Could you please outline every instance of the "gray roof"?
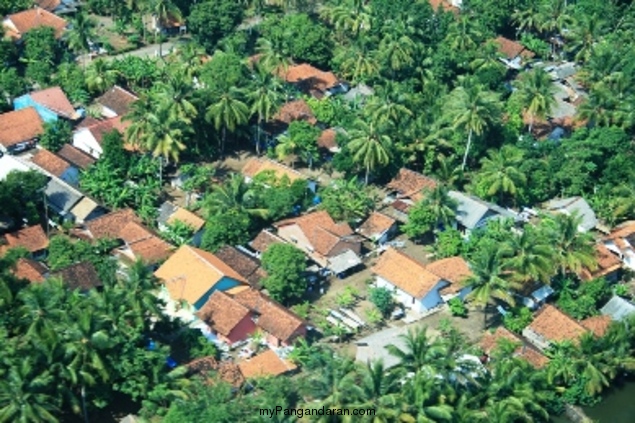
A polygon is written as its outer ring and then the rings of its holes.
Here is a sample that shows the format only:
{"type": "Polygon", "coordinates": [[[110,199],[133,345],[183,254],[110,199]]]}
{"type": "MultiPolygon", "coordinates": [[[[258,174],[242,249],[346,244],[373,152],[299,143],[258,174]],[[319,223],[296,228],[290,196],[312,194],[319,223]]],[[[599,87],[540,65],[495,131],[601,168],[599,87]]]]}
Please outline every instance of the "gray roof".
{"type": "Polygon", "coordinates": [[[502,218],[515,218],[516,216],[511,212],[495,204],[487,202],[481,199],[456,191],[450,191],[448,195],[458,203],[456,219],[460,224],[469,229],[476,229],[485,219],[502,218]]]}
{"type": "Polygon", "coordinates": [[[568,214],[576,213],[583,218],[580,226],[584,231],[588,231],[596,227],[598,223],[595,213],[589,204],[581,197],[568,197],[570,198],[557,199],[553,199],[544,204],[544,209],[551,211],[556,211],[568,214]]]}
{"type": "Polygon", "coordinates": [[[160,205],[159,214],[157,220],[159,224],[166,225],[169,218],[178,210],[177,206],[167,201],[160,205]]]}
{"type": "Polygon", "coordinates": [[[617,321],[621,321],[630,315],[635,314],[635,304],[630,302],[625,299],[618,296],[613,296],[600,310],[602,314],[610,316],[612,320],[617,321]]]}
{"type": "Polygon", "coordinates": [[[351,102],[361,100],[365,97],[370,96],[374,94],[374,90],[370,87],[362,83],[349,90],[343,97],[347,101],[351,102]]]}
{"type": "Polygon", "coordinates": [[[553,79],[564,79],[575,75],[577,71],[574,63],[568,62],[570,63],[564,63],[560,65],[555,67],[550,73],[553,79]]]}
{"type": "Polygon", "coordinates": [[[339,274],[358,265],[362,263],[360,258],[352,251],[349,248],[342,253],[334,257],[328,258],[328,268],[336,274],[339,274]]]}
{"type": "Polygon", "coordinates": [[[69,186],[69,185],[56,178],[51,178],[45,190],[45,194],[47,198],[47,204],[51,207],[58,213],[62,215],[67,214],[74,205],[78,203],[83,196],[83,194],[69,186]]]}

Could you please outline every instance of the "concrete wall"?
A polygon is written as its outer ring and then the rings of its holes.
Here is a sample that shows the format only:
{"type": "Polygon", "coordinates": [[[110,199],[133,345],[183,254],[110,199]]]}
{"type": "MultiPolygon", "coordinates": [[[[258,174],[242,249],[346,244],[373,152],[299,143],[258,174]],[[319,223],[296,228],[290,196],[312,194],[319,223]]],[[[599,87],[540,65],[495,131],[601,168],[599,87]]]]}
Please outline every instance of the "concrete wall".
{"type": "Polygon", "coordinates": [[[396,301],[400,303],[405,308],[409,309],[413,309],[417,311],[421,311],[421,303],[415,300],[415,298],[402,290],[398,288],[390,282],[386,280],[379,276],[376,276],[376,280],[375,285],[380,288],[384,288],[388,289],[393,292],[393,295],[396,301]]]}
{"type": "Polygon", "coordinates": [[[251,313],[242,319],[230,333],[227,337],[225,337],[229,344],[234,344],[234,343],[242,341],[246,339],[258,329],[251,317],[251,313]]]}
{"type": "Polygon", "coordinates": [[[73,140],[72,145],[81,150],[87,153],[96,159],[99,159],[103,151],[101,147],[92,134],[88,129],[82,128],[73,134],[73,140]]]}

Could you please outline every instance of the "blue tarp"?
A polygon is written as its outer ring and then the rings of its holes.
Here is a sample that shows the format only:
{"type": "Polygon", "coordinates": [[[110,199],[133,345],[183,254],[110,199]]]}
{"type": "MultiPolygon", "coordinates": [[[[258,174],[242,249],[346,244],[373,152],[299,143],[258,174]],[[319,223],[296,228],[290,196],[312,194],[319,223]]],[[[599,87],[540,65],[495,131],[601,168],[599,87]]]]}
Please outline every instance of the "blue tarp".
{"type": "Polygon", "coordinates": [[[58,115],[45,107],[37,103],[33,100],[29,94],[16,98],[13,102],[15,110],[20,110],[24,109],[28,107],[34,107],[42,119],[45,123],[54,122],[58,120],[58,115]]]}

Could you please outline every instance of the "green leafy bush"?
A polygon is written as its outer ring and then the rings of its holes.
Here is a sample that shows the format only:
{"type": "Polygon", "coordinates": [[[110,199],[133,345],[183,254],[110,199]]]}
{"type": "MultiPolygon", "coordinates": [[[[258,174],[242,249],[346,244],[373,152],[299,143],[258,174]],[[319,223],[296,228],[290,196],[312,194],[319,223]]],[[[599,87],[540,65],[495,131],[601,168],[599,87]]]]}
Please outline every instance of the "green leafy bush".
{"type": "Polygon", "coordinates": [[[456,297],[448,301],[448,304],[451,312],[453,316],[462,317],[467,317],[468,311],[464,303],[460,298],[456,297]]]}

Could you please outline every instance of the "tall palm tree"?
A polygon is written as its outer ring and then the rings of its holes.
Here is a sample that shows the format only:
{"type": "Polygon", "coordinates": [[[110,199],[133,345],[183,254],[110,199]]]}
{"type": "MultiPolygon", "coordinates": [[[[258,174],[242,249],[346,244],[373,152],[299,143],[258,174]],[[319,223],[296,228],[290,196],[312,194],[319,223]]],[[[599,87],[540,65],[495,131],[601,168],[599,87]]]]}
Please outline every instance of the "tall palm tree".
{"type": "Polygon", "coordinates": [[[542,2],[540,4],[537,18],[539,30],[547,35],[560,35],[564,29],[565,29],[573,23],[573,19],[569,13],[570,10],[567,4],[567,0],[552,0],[554,1],[542,2]]]}
{"type": "Polygon", "coordinates": [[[477,25],[479,25],[479,21],[468,15],[462,15],[450,25],[446,38],[450,48],[462,52],[471,51],[476,50],[483,40],[483,34],[477,25]]]}
{"type": "Polygon", "coordinates": [[[399,359],[399,366],[408,372],[417,372],[423,369],[431,369],[441,360],[447,356],[447,351],[444,345],[440,341],[431,339],[427,332],[427,328],[418,328],[408,331],[408,333],[400,335],[401,340],[403,341],[404,347],[399,347],[392,344],[385,346],[389,354],[399,359]]]}
{"type": "Polygon", "coordinates": [[[588,62],[591,56],[592,51],[599,37],[603,36],[607,28],[606,22],[597,15],[592,16],[582,15],[581,18],[575,21],[571,31],[565,35],[568,40],[566,47],[567,51],[575,54],[574,58],[577,62],[584,63],[588,62]]]}
{"type": "Polygon", "coordinates": [[[256,151],[259,155],[260,149],[262,127],[263,123],[268,121],[275,115],[283,100],[282,89],[283,89],[281,80],[259,65],[255,65],[255,71],[253,75],[253,87],[247,97],[251,105],[250,111],[252,115],[257,117],[258,127],[258,132],[256,142],[256,151]]]}
{"type": "Polygon", "coordinates": [[[540,233],[531,227],[526,227],[520,234],[512,233],[506,243],[506,247],[509,251],[509,256],[504,259],[504,266],[512,272],[512,278],[523,284],[536,280],[548,283],[550,278],[553,274],[553,250],[547,239],[540,233]]]}
{"type": "Polygon", "coordinates": [[[55,381],[48,370],[39,371],[34,362],[27,356],[12,364],[0,380],[0,422],[7,423],[34,423],[38,422],[55,423],[59,421],[53,414],[59,410],[56,399],[48,393],[52,391],[55,381]]]}
{"type": "Polygon", "coordinates": [[[437,228],[442,225],[447,228],[454,222],[458,205],[457,201],[450,197],[448,187],[444,185],[437,185],[435,188],[425,194],[423,201],[425,203],[426,207],[434,217],[436,223],[435,226],[437,228]]]}
{"type": "Polygon", "coordinates": [[[380,134],[376,127],[373,123],[369,124],[359,119],[355,124],[355,129],[351,131],[348,147],[353,154],[353,160],[357,163],[359,163],[365,167],[365,184],[368,184],[370,172],[381,166],[386,166],[389,162],[392,155],[392,141],[388,135],[380,134]]]}
{"type": "Polygon", "coordinates": [[[71,21],[71,24],[68,32],[66,32],[66,40],[70,49],[76,53],[85,53],[89,52],[91,39],[95,37],[94,27],[95,29],[95,21],[87,16],[86,12],[80,11],[74,17],[71,21]]]}
{"type": "Polygon", "coordinates": [[[290,58],[283,54],[283,48],[280,46],[265,38],[262,37],[257,40],[256,47],[256,51],[259,56],[258,61],[259,65],[265,69],[272,72],[285,71],[291,63],[290,58]]]}
{"type": "Polygon", "coordinates": [[[448,113],[447,117],[455,130],[461,130],[468,133],[468,137],[467,144],[462,163],[461,169],[464,170],[467,162],[467,158],[471,147],[473,135],[481,135],[487,127],[499,119],[500,115],[498,97],[495,93],[485,90],[483,86],[470,83],[465,86],[460,86],[454,89],[450,94],[448,100],[448,113]]]}
{"type": "Polygon", "coordinates": [[[488,245],[488,248],[483,248],[471,261],[471,271],[472,275],[467,278],[464,283],[467,287],[471,288],[468,298],[473,300],[477,304],[483,306],[484,318],[484,327],[487,328],[487,314],[488,306],[497,301],[501,301],[511,306],[515,305],[515,299],[511,290],[520,289],[520,284],[512,280],[509,274],[505,272],[503,265],[503,257],[507,252],[495,245],[488,245]]]}
{"type": "Polygon", "coordinates": [[[512,15],[512,19],[517,25],[517,33],[521,32],[525,33],[530,32],[535,32],[539,30],[540,23],[539,8],[540,2],[529,2],[525,7],[515,10],[512,15]]]}
{"type": "Polygon", "coordinates": [[[592,90],[589,95],[588,99],[582,103],[578,109],[578,120],[587,120],[589,126],[599,125],[600,126],[607,126],[618,125],[620,118],[620,107],[625,102],[620,100],[608,87],[603,80],[594,85],[592,90]]]}
{"type": "MultiPolygon", "coordinates": [[[[162,28],[164,24],[172,20],[182,21],[183,17],[179,8],[170,0],[148,0],[147,9],[152,15],[155,21],[157,28],[162,28]]],[[[160,39],[159,44],[159,56],[163,58],[162,51],[162,42],[160,39]]]]}
{"type": "Polygon", "coordinates": [[[86,70],[86,74],[85,75],[87,88],[93,93],[102,93],[113,86],[117,79],[117,71],[111,68],[109,63],[102,59],[98,58],[90,64],[86,70]]]}
{"type": "Polygon", "coordinates": [[[186,147],[183,141],[185,131],[183,122],[172,119],[168,107],[161,105],[154,112],[147,116],[148,126],[141,139],[137,140],[144,149],[152,152],[153,157],[162,157],[169,161],[171,159],[175,162],[179,162],[179,155],[186,147]]]}
{"type": "Polygon", "coordinates": [[[379,71],[379,65],[374,52],[370,52],[356,45],[346,48],[342,48],[336,51],[335,57],[335,61],[340,64],[339,71],[342,75],[353,83],[363,82],[377,75],[379,71]]]}
{"type": "Polygon", "coordinates": [[[395,72],[405,69],[414,64],[414,57],[416,53],[417,46],[411,38],[406,35],[400,35],[397,33],[389,33],[384,36],[379,45],[378,58],[386,63],[391,70],[394,78],[395,72]]]}
{"type": "Polygon", "coordinates": [[[560,273],[563,274],[567,272],[578,273],[585,268],[592,270],[597,268],[595,245],[592,235],[586,232],[581,232],[579,228],[582,222],[582,216],[574,212],[572,215],[560,213],[554,215],[547,220],[546,224],[549,234],[551,245],[555,253],[555,263],[560,269],[560,273]]]}
{"type": "Polygon", "coordinates": [[[223,214],[231,210],[236,210],[254,216],[265,217],[267,214],[267,210],[254,207],[254,193],[244,179],[240,174],[233,174],[230,179],[221,185],[214,185],[210,194],[206,197],[204,206],[208,215],[212,215],[223,214]]]}
{"type": "Polygon", "coordinates": [[[249,112],[248,106],[242,101],[243,93],[239,89],[232,87],[228,91],[221,93],[217,101],[208,107],[206,113],[205,117],[207,121],[213,123],[216,130],[222,130],[221,144],[220,146],[221,154],[223,154],[225,149],[227,135],[227,131],[235,132],[238,126],[245,124],[248,120],[249,112]]]}
{"type": "Polygon", "coordinates": [[[192,84],[192,78],[186,73],[184,69],[180,69],[167,74],[163,81],[159,85],[158,99],[167,107],[168,111],[169,119],[180,121],[189,125],[198,113],[197,109],[192,102],[194,92],[194,88],[192,84]]]}
{"type": "Polygon", "coordinates": [[[413,112],[407,106],[409,98],[400,85],[392,82],[388,82],[383,87],[377,87],[375,95],[369,100],[365,107],[365,111],[370,121],[378,125],[390,125],[395,128],[408,117],[413,116],[413,112]]]}
{"type": "Polygon", "coordinates": [[[505,145],[499,150],[490,150],[487,157],[481,160],[482,167],[479,175],[481,182],[487,189],[487,195],[491,197],[498,196],[500,201],[504,196],[508,196],[515,200],[518,194],[519,188],[525,186],[527,181],[525,174],[518,169],[523,162],[523,151],[513,146],[505,145]]]}
{"type": "Polygon", "coordinates": [[[516,85],[525,110],[530,116],[529,133],[531,133],[535,117],[543,119],[551,112],[552,107],[556,104],[555,93],[555,88],[549,75],[541,67],[522,74],[516,81],[516,85]]]}
{"type": "Polygon", "coordinates": [[[401,399],[405,404],[401,407],[404,411],[401,421],[414,421],[424,423],[434,423],[438,422],[451,421],[453,409],[451,405],[443,403],[444,399],[440,393],[433,374],[425,372],[417,372],[412,379],[408,380],[404,385],[403,394],[401,399]]]}
{"type": "Polygon", "coordinates": [[[333,410],[348,408],[354,404],[361,394],[361,389],[355,382],[356,375],[355,370],[355,363],[351,360],[346,358],[338,359],[333,357],[326,360],[320,372],[316,372],[311,380],[307,390],[311,396],[319,401],[315,406],[333,410]]]}
{"type": "Polygon", "coordinates": [[[324,6],[321,11],[320,14],[325,20],[332,24],[341,35],[342,39],[346,37],[346,33],[350,33],[353,38],[357,38],[362,31],[367,31],[371,28],[370,19],[370,5],[362,0],[349,0],[332,6],[324,6]]]}
{"type": "Polygon", "coordinates": [[[360,391],[360,397],[356,406],[360,408],[366,408],[370,407],[377,408],[375,415],[366,420],[373,423],[387,423],[395,419],[399,413],[396,409],[402,387],[401,381],[403,377],[402,371],[396,370],[392,370],[385,367],[382,361],[378,361],[359,366],[358,372],[360,391]]]}

